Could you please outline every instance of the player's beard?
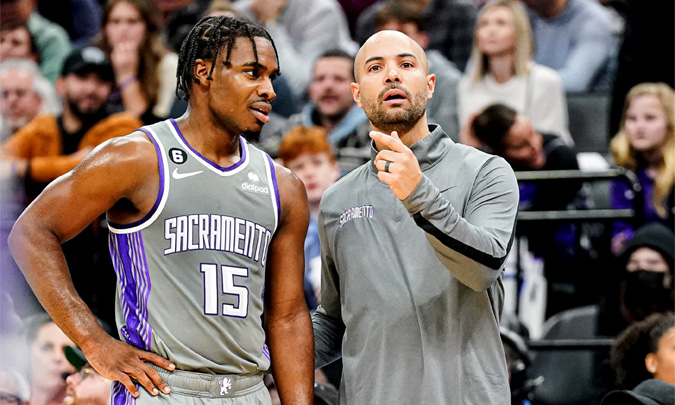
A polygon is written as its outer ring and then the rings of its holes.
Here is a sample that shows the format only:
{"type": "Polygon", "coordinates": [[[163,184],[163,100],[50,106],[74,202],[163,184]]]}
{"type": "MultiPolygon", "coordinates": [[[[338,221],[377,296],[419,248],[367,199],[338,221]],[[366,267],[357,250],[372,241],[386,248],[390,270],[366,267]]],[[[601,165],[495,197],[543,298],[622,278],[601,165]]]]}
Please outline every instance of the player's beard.
{"type": "Polygon", "coordinates": [[[258,131],[249,130],[242,132],[242,134],[241,134],[245,139],[251,143],[258,143],[260,140],[261,135],[261,131],[258,131]]]}
{"type": "Polygon", "coordinates": [[[400,134],[406,133],[415,126],[425,113],[427,104],[427,93],[426,89],[412,95],[406,90],[396,85],[392,85],[384,89],[378,96],[377,100],[366,100],[362,99],[363,110],[373,126],[384,132],[389,133],[396,131],[400,134]],[[409,108],[401,108],[387,111],[382,101],[385,92],[394,88],[403,91],[411,104],[409,108]]]}

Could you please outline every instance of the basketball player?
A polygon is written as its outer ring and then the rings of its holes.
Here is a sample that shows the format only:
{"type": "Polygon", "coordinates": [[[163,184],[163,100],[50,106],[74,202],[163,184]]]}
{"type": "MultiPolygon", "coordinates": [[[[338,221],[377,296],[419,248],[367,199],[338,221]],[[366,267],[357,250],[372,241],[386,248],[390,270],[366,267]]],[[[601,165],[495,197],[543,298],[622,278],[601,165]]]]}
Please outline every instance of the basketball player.
{"type": "Polygon", "coordinates": [[[372,128],[371,161],[346,175],[325,192],[320,204],[319,228],[322,256],[321,304],[313,316],[316,361],[318,367],[342,355],[343,375],[340,390],[340,404],[417,404],[422,405],[511,404],[505,357],[499,334],[499,325],[504,295],[501,272],[512,242],[518,202],[518,187],[511,167],[501,158],[453,142],[438,125],[427,125],[426,106],[435,88],[435,75],[430,75],[424,50],[405,34],[395,31],[380,31],[365,42],[356,57],[353,97],[369,118],[372,128]]]}
{"type": "Polygon", "coordinates": [[[10,237],[11,252],[43,305],[62,329],[81,348],[92,366],[104,377],[113,380],[113,404],[271,404],[270,398],[261,375],[270,368],[270,359],[283,404],[311,404],[313,368],[311,324],[303,295],[303,243],[308,223],[308,204],[302,181],[246,141],[240,134],[258,134],[268,119],[271,101],[275,96],[271,81],[279,74],[277,53],[269,34],[259,26],[231,17],[206,17],[194,27],[182,45],[178,69],[178,87],[188,100],[189,108],[181,119],[160,122],[98,146],[79,166],[50,185],[16,223],[10,237]],[[111,232],[110,249],[118,279],[117,327],[123,343],[106,335],[74,290],[59,245],[71,238],[105,210],[111,232]]]}

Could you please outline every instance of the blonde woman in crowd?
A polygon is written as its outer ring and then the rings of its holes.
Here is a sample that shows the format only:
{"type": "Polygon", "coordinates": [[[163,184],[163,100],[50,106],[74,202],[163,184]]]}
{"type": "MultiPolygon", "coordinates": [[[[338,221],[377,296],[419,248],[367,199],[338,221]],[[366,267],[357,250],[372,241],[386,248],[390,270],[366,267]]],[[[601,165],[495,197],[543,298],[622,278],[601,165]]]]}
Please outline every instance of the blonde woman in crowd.
{"type": "MultiPolygon", "coordinates": [[[[673,230],[674,224],[674,205],[673,189],[675,181],[675,90],[663,83],[642,83],[632,88],[627,96],[619,133],[612,140],[610,146],[613,159],[615,164],[635,172],[642,187],[644,211],[642,213],[645,222],[661,222],[673,230]]],[[[634,208],[633,195],[627,184],[618,181],[612,184],[610,200],[613,208],[634,208]]],[[[613,229],[612,248],[615,252],[620,250],[624,242],[632,238],[634,233],[633,227],[625,222],[616,222],[613,229]]]]}
{"type": "Polygon", "coordinates": [[[476,147],[475,139],[471,137],[467,128],[473,116],[489,105],[499,103],[506,105],[529,118],[535,129],[541,132],[561,136],[569,144],[573,144],[568,128],[567,108],[561,78],[554,70],[533,62],[533,44],[532,33],[528,17],[522,5],[517,0],[496,0],[488,3],[483,7],[478,17],[474,33],[474,42],[470,67],[459,83],[459,118],[462,129],[461,141],[476,147]]]}
{"type": "Polygon", "coordinates": [[[114,102],[121,103],[121,108],[138,116],[146,123],[151,123],[168,117],[172,105],[175,99],[176,81],[177,55],[169,50],[160,38],[160,27],[156,21],[157,13],[147,0],[108,0],[103,12],[102,31],[93,43],[106,52],[112,63],[115,72],[116,90],[112,97],[114,102]]]}

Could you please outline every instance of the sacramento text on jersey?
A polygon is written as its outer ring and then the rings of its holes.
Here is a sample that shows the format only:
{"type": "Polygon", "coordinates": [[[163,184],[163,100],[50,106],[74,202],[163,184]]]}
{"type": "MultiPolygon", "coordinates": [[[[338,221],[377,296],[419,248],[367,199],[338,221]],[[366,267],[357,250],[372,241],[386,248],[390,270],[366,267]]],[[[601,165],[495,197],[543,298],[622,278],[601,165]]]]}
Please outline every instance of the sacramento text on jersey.
{"type": "Polygon", "coordinates": [[[164,230],[165,239],[169,242],[169,247],[163,251],[165,255],[181,252],[197,250],[213,250],[233,253],[247,257],[265,265],[268,247],[271,237],[271,232],[263,226],[248,220],[224,215],[208,214],[193,214],[179,216],[165,219],[164,230]]]}

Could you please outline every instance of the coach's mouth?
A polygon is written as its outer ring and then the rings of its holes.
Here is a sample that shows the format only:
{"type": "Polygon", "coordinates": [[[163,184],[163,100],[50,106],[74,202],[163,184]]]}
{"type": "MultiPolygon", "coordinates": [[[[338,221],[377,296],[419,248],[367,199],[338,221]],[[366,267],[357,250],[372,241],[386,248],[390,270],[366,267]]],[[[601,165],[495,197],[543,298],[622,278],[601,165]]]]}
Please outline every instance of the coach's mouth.
{"type": "Polygon", "coordinates": [[[382,99],[385,104],[400,104],[404,102],[408,99],[406,93],[401,90],[397,89],[391,89],[386,91],[382,99]]]}

